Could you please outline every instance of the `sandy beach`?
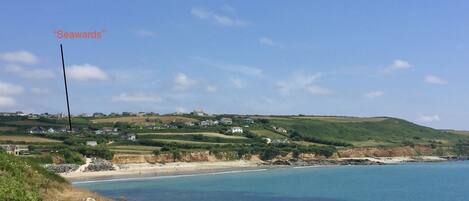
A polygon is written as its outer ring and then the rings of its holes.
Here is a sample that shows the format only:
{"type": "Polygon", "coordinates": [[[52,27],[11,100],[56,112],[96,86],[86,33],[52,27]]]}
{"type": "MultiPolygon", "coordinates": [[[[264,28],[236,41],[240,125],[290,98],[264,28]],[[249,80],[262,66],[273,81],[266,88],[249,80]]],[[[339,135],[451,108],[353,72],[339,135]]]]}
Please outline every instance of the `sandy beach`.
{"type": "MultiPolygon", "coordinates": [[[[86,165],[88,165],[90,160],[87,160],[87,163],[74,172],[66,173],[61,173],[60,175],[72,182],[115,179],[130,178],[139,178],[165,176],[178,175],[200,174],[207,173],[214,173],[234,171],[240,171],[262,169],[269,168],[284,167],[286,166],[268,166],[264,165],[259,161],[251,161],[245,160],[229,161],[207,162],[178,162],[162,164],[139,163],[114,165],[116,170],[108,171],[102,171],[90,172],[84,171],[86,165]]],[[[431,156],[423,156],[419,157],[371,157],[349,158],[340,158],[336,161],[355,160],[366,160],[374,162],[378,162],[384,164],[396,164],[410,162],[430,162],[447,161],[444,158],[431,156]]],[[[314,165],[320,167],[322,165],[314,165]]]]}
{"type": "Polygon", "coordinates": [[[83,168],[73,172],[59,174],[62,176],[72,182],[76,181],[99,180],[134,177],[149,177],[173,175],[190,174],[206,173],[227,171],[248,170],[252,170],[261,168],[258,162],[241,160],[236,161],[210,162],[180,162],[161,164],[151,164],[147,163],[115,165],[116,170],[108,171],[88,172],[82,171],[83,168]]]}

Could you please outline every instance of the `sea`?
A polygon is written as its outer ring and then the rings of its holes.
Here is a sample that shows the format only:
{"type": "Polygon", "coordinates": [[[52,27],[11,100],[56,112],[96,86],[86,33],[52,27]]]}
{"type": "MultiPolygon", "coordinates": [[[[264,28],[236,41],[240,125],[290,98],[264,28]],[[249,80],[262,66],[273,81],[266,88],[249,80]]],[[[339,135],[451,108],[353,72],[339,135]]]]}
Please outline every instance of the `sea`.
{"type": "Polygon", "coordinates": [[[414,163],[394,165],[372,166],[339,166],[263,169],[247,171],[234,171],[219,173],[154,177],[104,180],[105,181],[89,181],[73,183],[75,186],[86,188],[112,198],[133,201],[469,201],[469,162],[464,160],[459,162],[414,163]]]}

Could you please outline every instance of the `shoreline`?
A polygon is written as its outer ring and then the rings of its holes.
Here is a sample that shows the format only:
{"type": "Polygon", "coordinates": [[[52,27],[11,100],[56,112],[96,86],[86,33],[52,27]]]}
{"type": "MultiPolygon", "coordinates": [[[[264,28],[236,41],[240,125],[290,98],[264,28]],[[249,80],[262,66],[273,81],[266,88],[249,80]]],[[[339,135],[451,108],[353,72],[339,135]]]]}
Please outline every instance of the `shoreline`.
{"type": "Polygon", "coordinates": [[[447,158],[430,156],[423,156],[421,157],[381,157],[383,158],[373,157],[341,158],[332,160],[302,162],[301,164],[281,165],[268,164],[257,161],[248,161],[244,160],[212,162],[179,162],[163,164],[149,164],[145,163],[116,165],[120,168],[116,170],[89,172],[78,171],[74,172],[64,173],[59,174],[73,184],[111,181],[138,180],[176,177],[205,175],[222,174],[238,172],[263,171],[265,170],[283,168],[314,168],[351,165],[388,165],[418,162],[443,162],[452,160],[447,158]]]}

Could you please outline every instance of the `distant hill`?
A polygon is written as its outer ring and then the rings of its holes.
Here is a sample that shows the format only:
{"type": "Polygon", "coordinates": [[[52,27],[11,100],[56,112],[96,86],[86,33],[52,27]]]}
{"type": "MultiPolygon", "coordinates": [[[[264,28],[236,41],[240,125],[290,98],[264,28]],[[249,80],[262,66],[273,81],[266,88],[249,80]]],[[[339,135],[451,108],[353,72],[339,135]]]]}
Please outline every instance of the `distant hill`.
{"type": "Polygon", "coordinates": [[[304,136],[309,136],[325,140],[346,142],[358,146],[372,146],[395,145],[401,145],[404,143],[429,143],[452,144],[461,139],[468,139],[469,136],[458,135],[453,132],[443,131],[419,125],[400,119],[388,117],[361,118],[357,117],[343,117],[321,116],[258,116],[257,119],[266,118],[271,125],[281,127],[291,131],[295,131],[304,136]]]}

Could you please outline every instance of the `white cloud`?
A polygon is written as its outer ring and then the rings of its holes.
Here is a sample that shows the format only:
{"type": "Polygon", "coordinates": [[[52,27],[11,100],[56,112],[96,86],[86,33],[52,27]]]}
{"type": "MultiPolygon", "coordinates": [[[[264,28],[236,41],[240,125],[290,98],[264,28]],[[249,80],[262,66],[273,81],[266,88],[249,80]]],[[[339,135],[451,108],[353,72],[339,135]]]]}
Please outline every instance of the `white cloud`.
{"type": "Polygon", "coordinates": [[[112,101],[117,102],[159,102],[162,100],[159,96],[155,95],[146,94],[142,93],[129,94],[125,93],[121,93],[120,95],[112,97],[112,101]]]}
{"type": "Polygon", "coordinates": [[[235,78],[231,78],[230,80],[234,87],[238,89],[240,89],[244,88],[244,84],[243,84],[241,79],[235,78]]]}
{"type": "Polygon", "coordinates": [[[367,98],[373,99],[379,97],[383,96],[384,94],[384,92],[382,91],[373,91],[366,93],[363,95],[367,98]]]}
{"type": "Polygon", "coordinates": [[[437,76],[433,75],[427,75],[425,78],[425,80],[427,83],[434,84],[442,85],[447,84],[447,81],[437,76]]]}
{"type": "Polygon", "coordinates": [[[15,95],[23,93],[24,90],[22,86],[11,84],[3,82],[0,81],[0,95],[15,95]]]}
{"type": "Polygon", "coordinates": [[[326,88],[319,86],[315,85],[311,85],[306,87],[306,91],[314,95],[323,96],[327,96],[332,94],[332,91],[326,88]]]}
{"type": "Polygon", "coordinates": [[[10,64],[5,67],[5,72],[13,74],[26,79],[51,79],[55,77],[53,71],[44,69],[35,69],[25,68],[22,66],[15,64],[10,64]]]}
{"type": "Polygon", "coordinates": [[[214,19],[216,23],[222,26],[237,27],[241,27],[246,25],[246,22],[243,21],[238,19],[231,18],[227,16],[217,15],[213,15],[213,19],[214,19]]]}
{"type": "Polygon", "coordinates": [[[261,76],[263,72],[263,70],[257,67],[244,65],[236,64],[231,64],[213,60],[201,57],[194,57],[192,58],[208,66],[227,71],[232,72],[238,73],[251,76],[261,76]]]}
{"type": "Polygon", "coordinates": [[[334,93],[330,90],[319,85],[315,84],[322,76],[322,74],[321,73],[317,73],[312,75],[298,74],[294,75],[293,77],[287,80],[277,82],[276,86],[278,91],[282,94],[284,95],[288,94],[293,91],[302,91],[310,93],[314,95],[319,95],[324,96],[333,94],[334,93]]]}
{"type": "Polygon", "coordinates": [[[183,73],[179,73],[175,76],[174,80],[174,84],[175,84],[174,88],[177,90],[185,90],[197,84],[197,81],[195,80],[190,79],[188,76],[183,73]]]}
{"type": "Polygon", "coordinates": [[[25,51],[17,51],[15,52],[10,52],[0,53],[0,60],[3,60],[9,62],[15,62],[29,64],[34,64],[38,62],[38,61],[37,57],[33,54],[29,52],[25,51]]]}
{"type": "Polygon", "coordinates": [[[262,38],[258,38],[260,39],[258,40],[260,44],[273,47],[276,46],[276,43],[273,42],[273,40],[267,37],[260,37],[262,38]]]}
{"type": "Polygon", "coordinates": [[[99,80],[97,81],[109,80],[109,75],[100,68],[96,66],[88,64],[84,64],[82,65],[73,65],[69,67],[66,69],[68,76],[71,80],[82,81],[88,81],[99,80]]]}
{"type": "Polygon", "coordinates": [[[216,90],[218,90],[216,86],[210,85],[209,84],[206,88],[206,91],[211,93],[216,92],[218,91],[216,90]]]}
{"type": "Polygon", "coordinates": [[[391,66],[391,68],[396,69],[405,69],[410,68],[413,66],[410,63],[404,60],[396,59],[398,60],[395,60],[391,66]]]}
{"type": "Polygon", "coordinates": [[[203,9],[197,8],[192,8],[191,10],[191,14],[195,17],[202,20],[207,20],[211,21],[216,24],[221,26],[232,27],[242,27],[247,25],[247,22],[246,22],[242,20],[231,17],[226,16],[217,14],[203,9]]]}
{"type": "Polygon", "coordinates": [[[206,19],[210,18],[212,14],[209,12],[202,9],[196,8],[192,8],[191,10],[191,14],[196,17],[200,19],[206,19]]]}
{"type": "Polygon", "coordinates": [[[136,30],[135,33],[136,36],[143,37],[152,37],[156,36],[156,33],[152,31],[143,29],[139,29],[141,30],[136,30]]]}
{"type": "Polygon", "coordinates": [[[401,59],[397,59],[393,61],[393,63],[384,70],[387,73],[389,73],[396,70],[403,70],[411,68],[412,66],[409,62],[401,59]]]}
{"type": "Polygon", "coordinates": [[[16,105],[16,100],[11,97],[4,96],[0,96],[0,108],[8,108],[12,107],[16,105]]]}
{"type": "Polygon", "coordinates": [[[427,123],[436,122],[440,121],[440,119],[439,115],[420,115],[417,119],[418,122],[427,123]]]}

